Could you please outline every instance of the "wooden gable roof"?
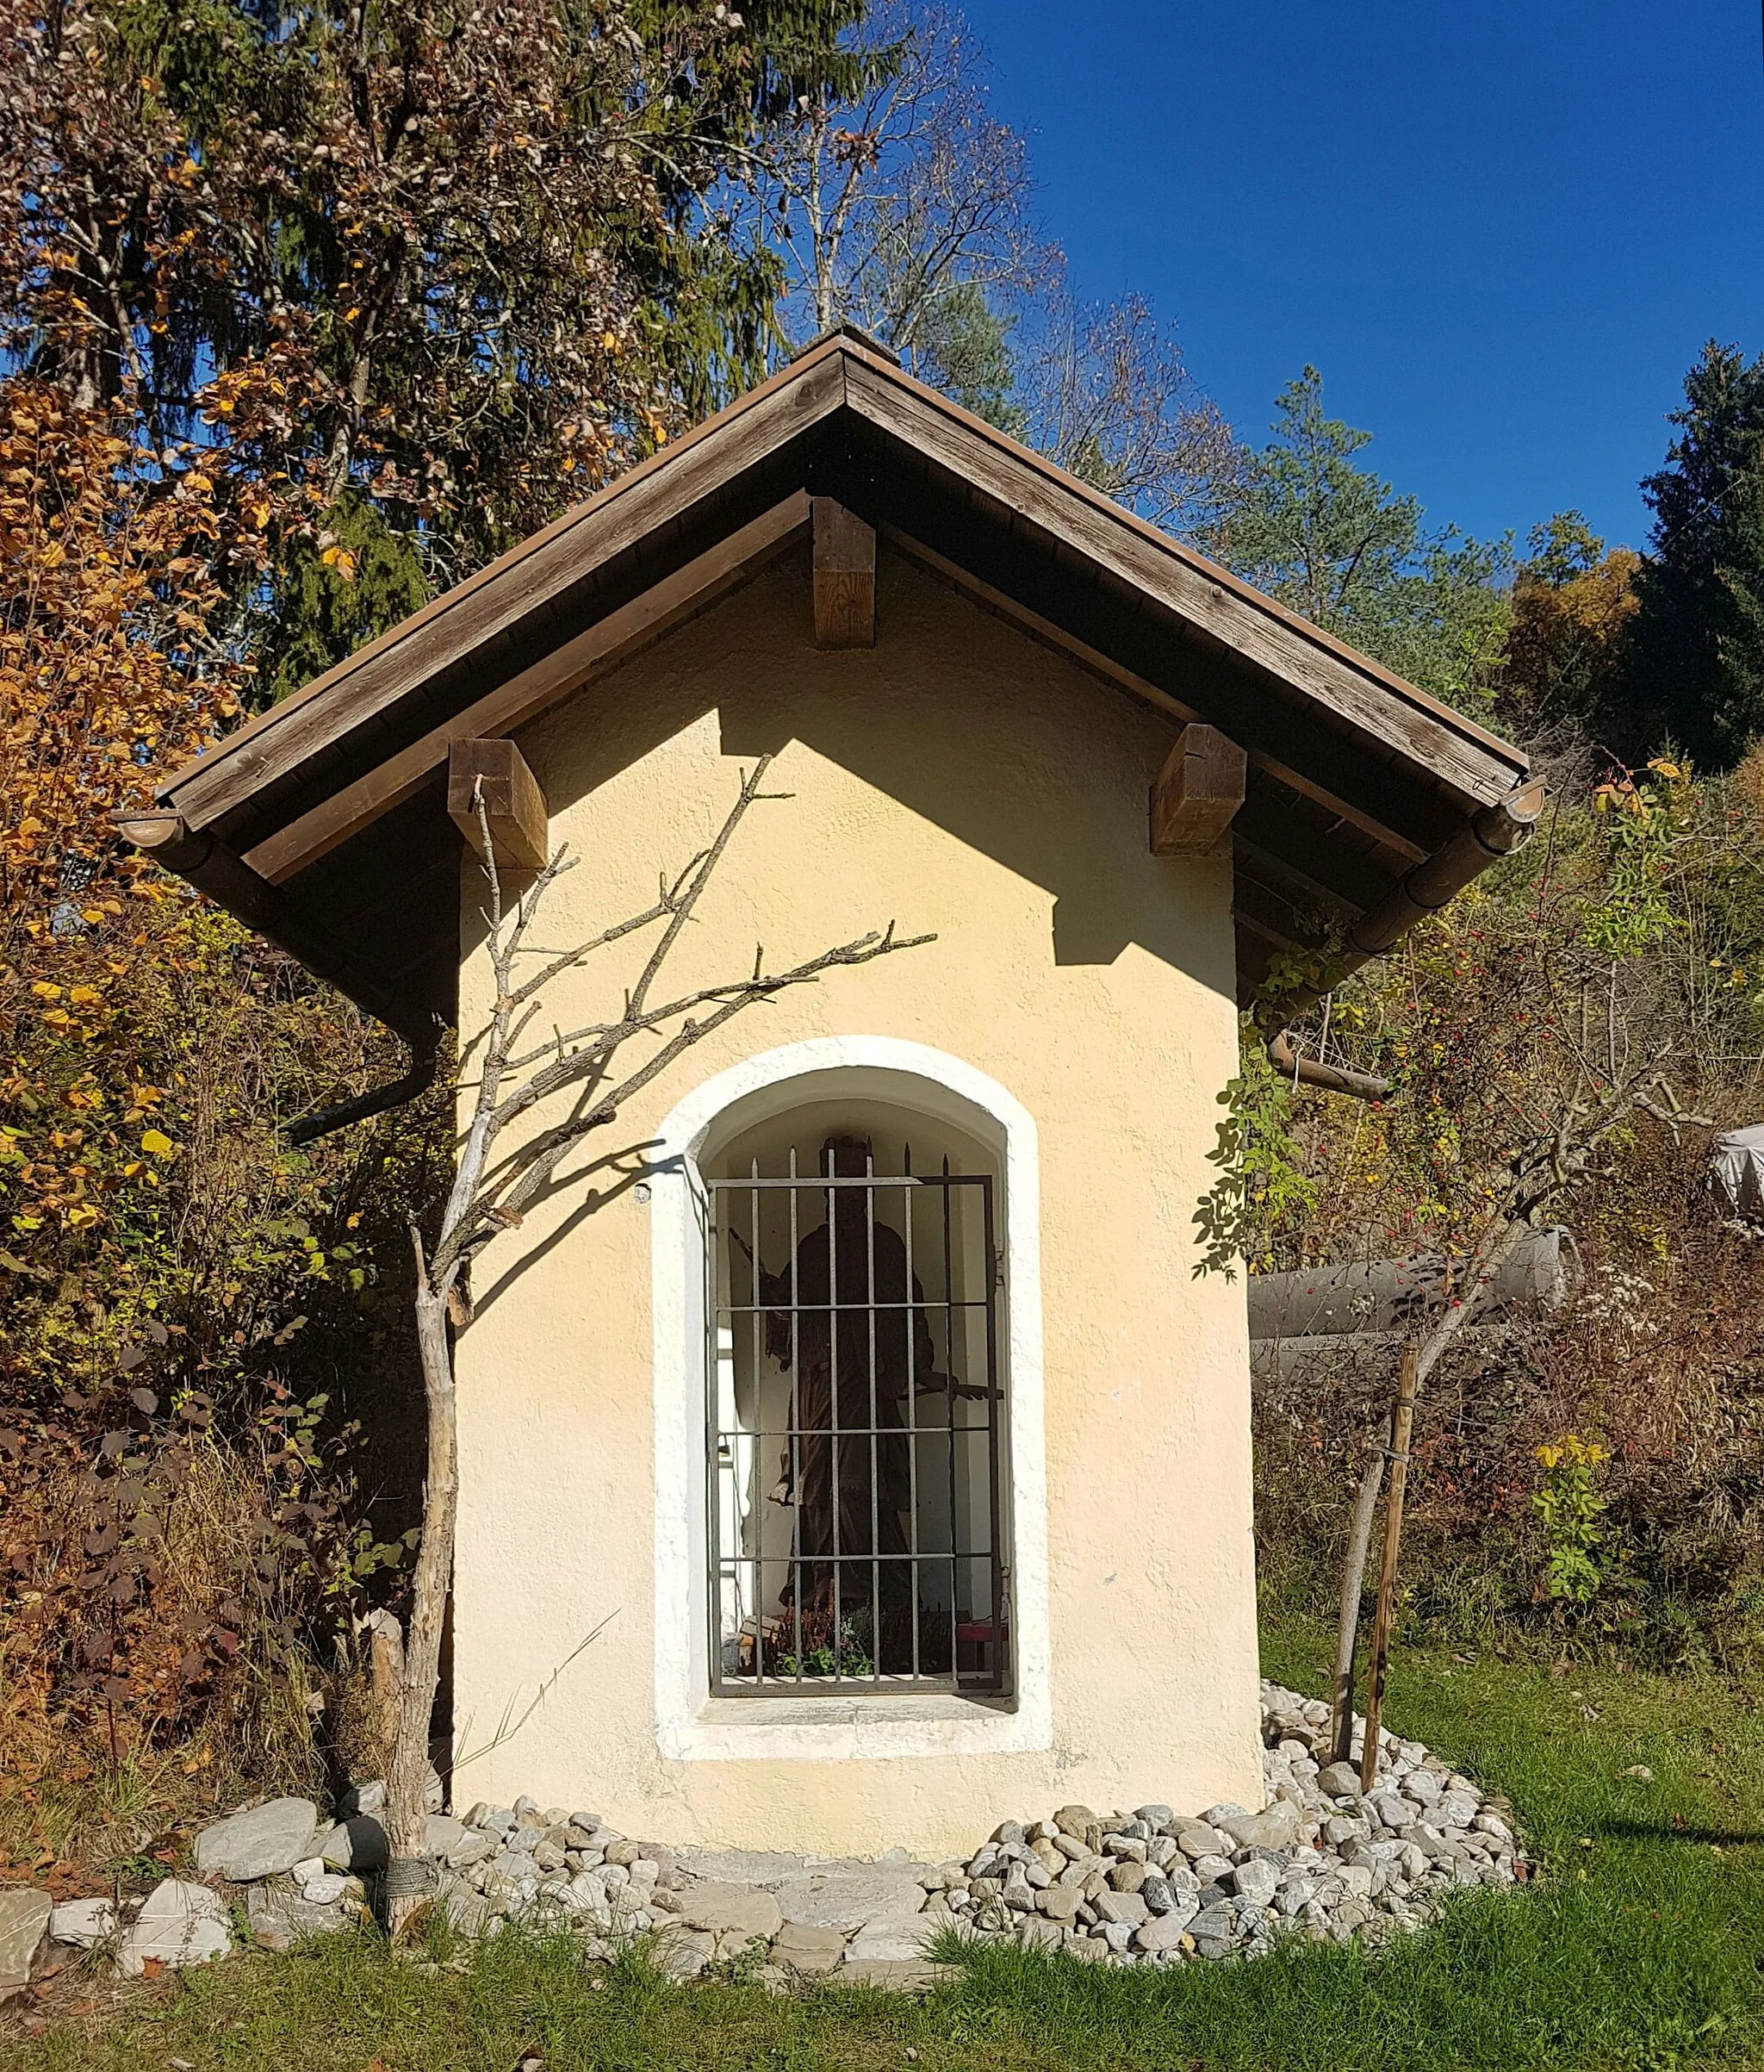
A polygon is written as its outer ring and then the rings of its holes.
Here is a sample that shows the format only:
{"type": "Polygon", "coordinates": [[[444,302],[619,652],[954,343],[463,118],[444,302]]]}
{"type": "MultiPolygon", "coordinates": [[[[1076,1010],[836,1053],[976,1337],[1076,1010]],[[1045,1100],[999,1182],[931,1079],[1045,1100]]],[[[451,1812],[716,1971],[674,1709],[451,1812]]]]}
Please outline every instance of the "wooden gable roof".
{"type": "Polygon", "coordinates": [[[904,554],[1138,700],[1227,734],[1247,753],[1246,796],[1233,823],[1240,970],[1247,989],[1276,944],[1314,941],[1323,915],[1360,955],[1380,949],[1522,834],[1540,802],[1523,754],[910,377],[869,339],[843,329],[818,341],[780,374],[234,734],[160,787],[161,813],[126,822],[127,836],[415,1042],[454,1014],[459,837],[445,810],[445,768],[454,741],[505,734],[694,616],[807,536],[812,497],[834,499],[904,554]]]}

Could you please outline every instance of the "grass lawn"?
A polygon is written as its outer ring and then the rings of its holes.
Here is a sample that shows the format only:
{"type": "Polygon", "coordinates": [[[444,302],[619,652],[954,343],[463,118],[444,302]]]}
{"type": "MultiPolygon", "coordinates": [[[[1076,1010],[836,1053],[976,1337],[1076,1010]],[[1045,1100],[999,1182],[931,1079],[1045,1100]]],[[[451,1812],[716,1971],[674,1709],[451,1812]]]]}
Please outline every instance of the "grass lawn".
{"type": "MultiPolygon", "coordinates": [[[[1764,1721],[1749,1696],[1718,1681],[1681,1683],[1598,1669],[1555,1678],[1541,1670],[1407,1652],[1394,1667],[1391,1721],[1511,1796],[1547,1876],[1527,1890],[1466,1896],[1443,1926],[1375,1957],[1296,1944],[1258,1963],[1121,1972],[1014,1952],[972,1955],[958,1980],[924,2000],[833,1988],[777,1998],[753,1987],[668,1984],[640,1961],[593,1969],[576,1963],[567,1940],[506,1935],[484,1946],[465,1973],[430,1976],[388,1961],[372,1937],[337,1937],[295,1958],[243,1957],[98,2013],[71,2014],[30,2038],[12,2020],[0,2033],[0,2063],[33,2072],[187,2068],[200,2072],[512,2072],[533,2057],[549,2072],[662,2072],[683,2067],[798,2072],[916,2065],[923,2072],[1078,2067],[1252,2068],[1263,2072],[1437,2072],[1439,2067],[1656,2068],[1764,2063],[1764,1721]],[[1622,1774],[1636,1764],[1652,1770],[1651,1783],[1622,1774]]],[[[1265,1642],[1268,1672],[1301,1689],[1320,1689],[1326,1644],[1320,1633],[1287,1627],[1265,1642]]]]}

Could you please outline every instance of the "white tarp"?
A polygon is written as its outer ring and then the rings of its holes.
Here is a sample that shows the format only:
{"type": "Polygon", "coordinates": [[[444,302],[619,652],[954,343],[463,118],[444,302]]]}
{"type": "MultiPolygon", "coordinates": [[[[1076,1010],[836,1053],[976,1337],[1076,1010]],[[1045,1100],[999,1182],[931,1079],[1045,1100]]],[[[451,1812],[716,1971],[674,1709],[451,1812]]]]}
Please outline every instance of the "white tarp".
{"type": "Polygon", "coordinates": [[[1723,1134],[1715,1140],[1711,1155],[1711,1185],[1730,1214],[1749,1217],[1764,1216],[1764,1123],[1723,1134]]]}

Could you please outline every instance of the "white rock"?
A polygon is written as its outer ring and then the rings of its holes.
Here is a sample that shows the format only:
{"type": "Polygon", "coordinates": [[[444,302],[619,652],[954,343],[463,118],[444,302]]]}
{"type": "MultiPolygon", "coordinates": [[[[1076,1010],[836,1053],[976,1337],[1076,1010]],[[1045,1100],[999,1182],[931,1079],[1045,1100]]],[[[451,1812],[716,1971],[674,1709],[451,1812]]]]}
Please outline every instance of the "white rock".
{"type": "Polygon", "coordinates": [[[0,1889],[0,2002],[9,1998],[28,1985],[33,1961],[52,1920],[52,1903],[47,1894],[29,1887],[14,1887],[0,1889]]]}
{"type": "Polygon", "coordinates": [[[182,1969],[225,1956],[233,1946],[227,1908],[218,1895],[205,1885],[168,1878],[151,1893],[122,1942],[118,1965],[124,1976],[143,1976],[147,1962],[153,1959],[168,1969],[182,1969]]]}
{"type": "Polygon", "coordinates": [[[50,1918],[49,1933],[55,1941],[89,1949],[110,1938],[116,1932],[117,1919],[114,1901],[106,1895],[67,1901],[54,1907],[50,1918]]]}
{"type": "Polygon", "coordinates": [[[1228,1838],[1206,1822],[1196,1822],[1182,1828],[1177,1838],[1177,1846],[1190,1860],[1224,1853],[1228,1845],[1228,1838]]]}
{"type": "Polygon", "coordinates": [[[1213,1822],[1240,1848],[1280,1849],[1293,1841],[1302,1816],[1301,1808],[1289,1800],[1276,1800],[1261,1813],[1229,1814],[1213,1822]]]}
{"type": "Polygon", "coordinates": [[[912,1961],[922,1956],[922,1944],[929,1925],[922,1917],[912,1913],[882,1914],[866,1922],[846,1947],[844,1962],[854,1963],[872,1959],[891,1961],[912,1961]]]}
{"type": "Polygon", "coordinates": [[[759,1937],[769,1939],[777,1934],[784,1921],[778,1899],[764,1888],[730,1883],[699,1882],[682,1895],[678,1918],[686,1928],[721,1935],[736,1933],[745,1938],[759,1937]]]}
{"type": "MultiPolygon", "coordinates": [[[[385,1870],[390,1856],[386,1833],[380,1821],[370,1814],[349,1816],[320,1835],[313,1846],[327,1870],[368,1872],[385,1870]]],[[[485,1837],[487,1854],[492,1845],[485,1837]]]]}
{"type": "Polygon", "coordinates": [[[824,1873],[811,1872],[786,1881],[778,1889],[778,1904],[785,1920],[804,1925],[834,1926],[856,1931],[875,1918],[919,1912],[924,1895],[915,1876],[886,1870],[844,1870],[824,1873]]]}

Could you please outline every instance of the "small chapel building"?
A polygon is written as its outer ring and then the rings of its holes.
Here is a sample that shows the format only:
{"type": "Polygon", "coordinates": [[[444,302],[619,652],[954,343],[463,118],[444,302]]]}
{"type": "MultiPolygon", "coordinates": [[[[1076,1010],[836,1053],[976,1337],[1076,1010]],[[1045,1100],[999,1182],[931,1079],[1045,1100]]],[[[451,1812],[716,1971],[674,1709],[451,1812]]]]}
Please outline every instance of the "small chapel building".
{"type": "MultiPolygon", "coordinates": [[[[840,330],[698,429],[235,734],[169,782],[134,838],[427,1054],[442,1024],[471,1036],[488,1007],[481,866],[449,803],[475,769],[505,781],[512,867],[564,841],[581,864],[556,887],[549,942],[636,910],[706,840],[761,753],[788,800],[750,815],[700,914],[690,955],[712,977],[767,951],[805,955],[889,922],[935,942],[789,992],[693,1048],[487,1260],[457,1349],[461,1476],[450,1664],[457,1796],[592,1806],[623,1832],[682,1845],[945,1856],[1026,1807],[1261,1802],[1247,1340],[1244,1283],[1198,1273],[1196,1223],[1246,1002],[1277,955],[1331,944],[1375,955],[1524,836],[1540,803],[1521,754],[908,376],[871,340],[840,330]]],[[[594,1021],[625,974],[617,959],[568,974],[547,1017],[594,1021]]]]}

